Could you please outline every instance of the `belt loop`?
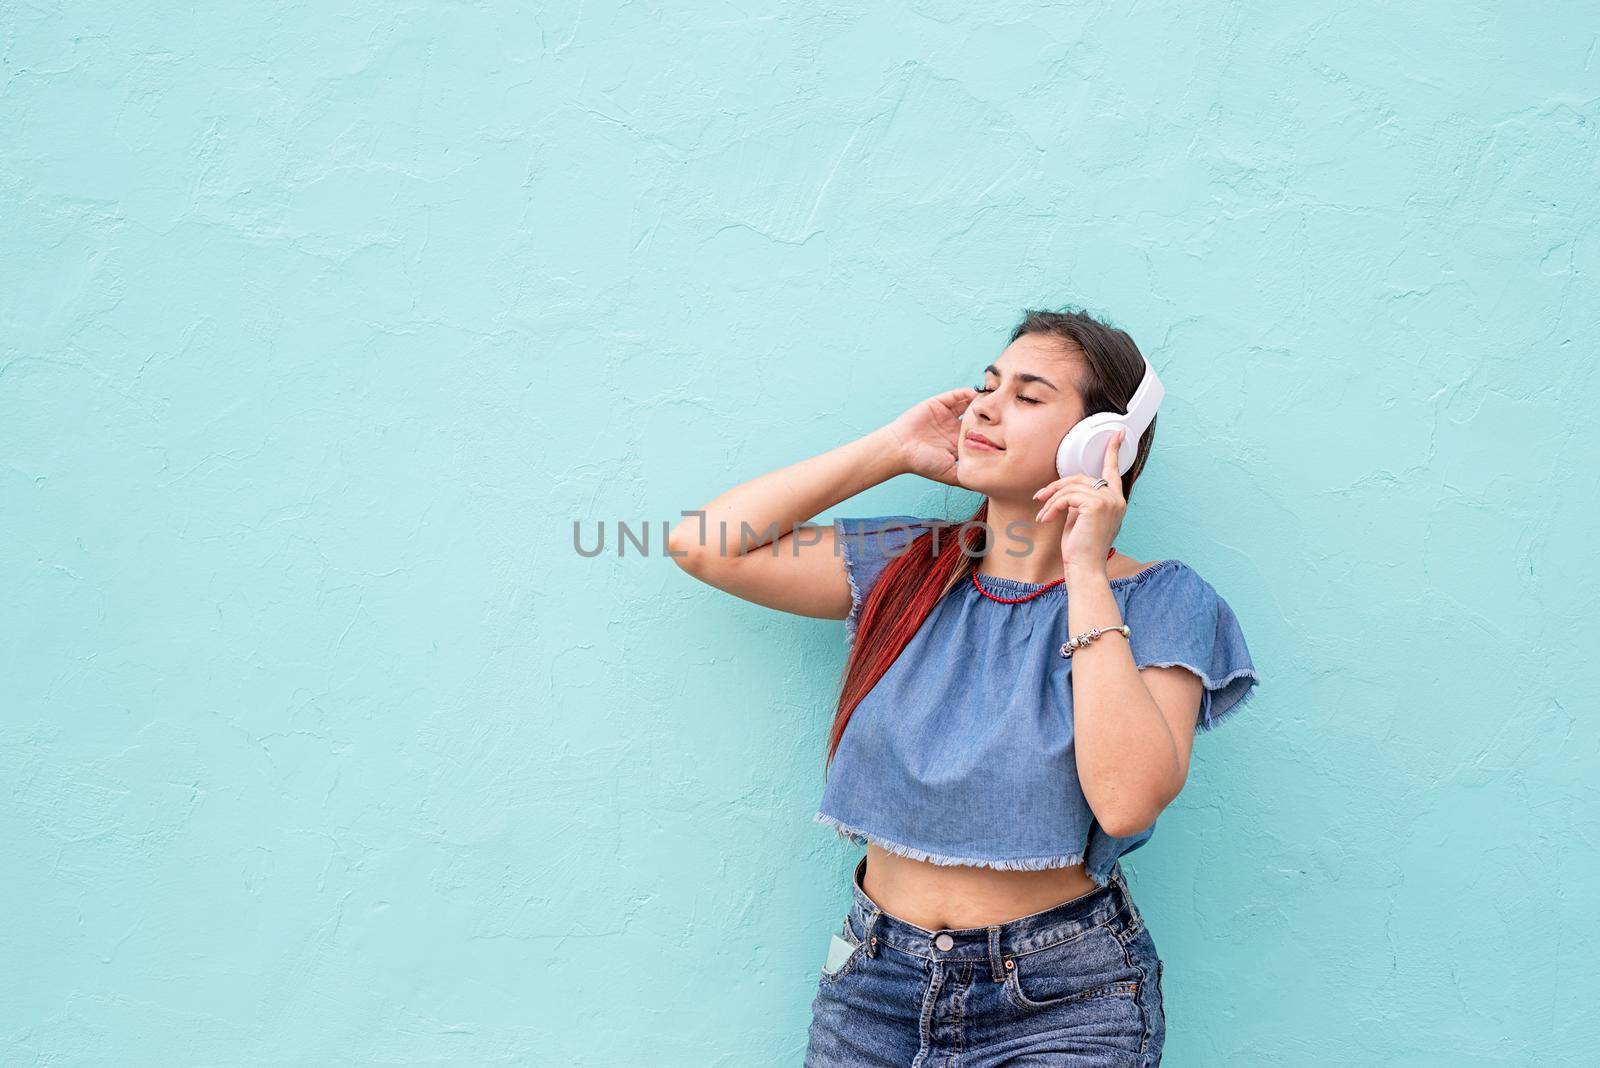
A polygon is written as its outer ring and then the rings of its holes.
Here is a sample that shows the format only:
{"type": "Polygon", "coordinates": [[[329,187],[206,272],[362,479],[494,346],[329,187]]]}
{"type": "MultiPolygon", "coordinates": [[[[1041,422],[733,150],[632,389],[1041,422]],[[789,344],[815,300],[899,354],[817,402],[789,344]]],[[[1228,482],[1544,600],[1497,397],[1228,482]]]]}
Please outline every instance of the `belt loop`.
{"type": "Polygon", "coordinates": [[[988,936],[989,959],[991,971],[991,979],[996,982],[1004,982],[1005,975],[1001,958],[1000,935],[1000,927],[996,925],[991,925],[987,928],[988,936]]]}

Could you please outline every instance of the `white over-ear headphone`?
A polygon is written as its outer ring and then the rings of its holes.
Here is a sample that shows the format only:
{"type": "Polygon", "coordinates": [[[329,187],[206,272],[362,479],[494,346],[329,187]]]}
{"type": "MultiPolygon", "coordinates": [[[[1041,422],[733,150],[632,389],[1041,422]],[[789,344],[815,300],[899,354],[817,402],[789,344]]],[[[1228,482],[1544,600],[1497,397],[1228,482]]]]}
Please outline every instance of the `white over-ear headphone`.
{"type": "Polygon", "coordinates": [[[1144,358],[1145,374],[1129,403],[1127,413],[1103,412],[1087,416],[1072,427],[1059,444],[1056,461],[1058,477],[1065,478],[1078,473],[1099,478],[1103,469],[1105,456],[1112,437],[1119,428],[1127,430],[1118,450],[1119,475],[1127,473],[1137,457],[1139,441],[1153,419],[1164,396],[1164,388],[1148,359],[1144,358]]]}

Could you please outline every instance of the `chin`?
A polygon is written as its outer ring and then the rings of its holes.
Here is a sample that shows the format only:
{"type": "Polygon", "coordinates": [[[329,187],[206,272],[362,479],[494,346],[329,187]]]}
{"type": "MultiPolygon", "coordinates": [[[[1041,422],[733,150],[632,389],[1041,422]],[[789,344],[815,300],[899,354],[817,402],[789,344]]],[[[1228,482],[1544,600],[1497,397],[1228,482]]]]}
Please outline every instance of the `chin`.
{"type": "Polygon", "coordinates": [[[987,494],[993,481],[992,477],[986,478],[981,471],[974,471],[969,463],[962,461],[957,463],[955,470],[957,483],[963,488],[976,492],[987,494]]]}

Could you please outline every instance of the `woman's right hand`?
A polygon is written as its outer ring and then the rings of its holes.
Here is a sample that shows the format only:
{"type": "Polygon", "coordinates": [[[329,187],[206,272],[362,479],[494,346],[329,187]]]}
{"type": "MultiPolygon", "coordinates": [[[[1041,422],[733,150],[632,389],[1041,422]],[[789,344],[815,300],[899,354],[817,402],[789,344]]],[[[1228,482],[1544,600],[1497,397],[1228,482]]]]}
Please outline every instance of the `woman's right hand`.
{"type": "Polygon", "coordinates": [[[956,462],[961,417],[978,394],[974,388],[964,387],[945,392],[918,403],[884,428],[899,450],[901,464],[907,472],[958,487],[956,462]]]}

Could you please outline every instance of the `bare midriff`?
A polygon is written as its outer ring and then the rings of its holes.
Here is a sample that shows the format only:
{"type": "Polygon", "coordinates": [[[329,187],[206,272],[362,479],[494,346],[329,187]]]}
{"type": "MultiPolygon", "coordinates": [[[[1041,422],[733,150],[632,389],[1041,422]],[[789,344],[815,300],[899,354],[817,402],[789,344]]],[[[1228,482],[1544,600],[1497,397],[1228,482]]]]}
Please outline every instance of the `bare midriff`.
{"type": "Polygon", "coordinates": [[[862,876],[864,891],[885,913],[930,931],[954,930],[1000,924],[1050,908],[1096,889],[1082,865],[1044,870],[1000,870],[984,867],[939,865],[894,854],[869,841],[865,871],[862,876]]]}

